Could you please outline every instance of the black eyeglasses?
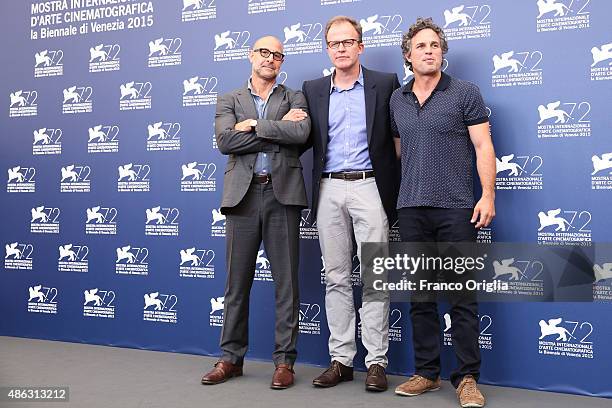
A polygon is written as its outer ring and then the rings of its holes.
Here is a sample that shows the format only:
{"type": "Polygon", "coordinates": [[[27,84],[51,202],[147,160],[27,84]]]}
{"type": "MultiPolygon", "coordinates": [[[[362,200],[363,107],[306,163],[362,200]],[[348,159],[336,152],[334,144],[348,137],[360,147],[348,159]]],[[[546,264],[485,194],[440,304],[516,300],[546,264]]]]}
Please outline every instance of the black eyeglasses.
{"type": "Polygon", "coordinates": [[[272,55],[274,60],[277,61],[283,61],[285,55],[282,53],[278,52],[274,52],[266,48],[257,48],[259,49],[254,49],[253,52],[259,52],[259,53],[263,58],[267,58],[271,55],[272,55]]]}
{"type": "Polygon", "coordinates": [[[349,48],[354,46],[354,45],[359,43],[360,41],[356,39],[344,39],[346,40],[338,41],[329,41],[327,44],[328,48],[334,49],[338,49],[341,43],[344,47],[345,48],[349,48]]]}

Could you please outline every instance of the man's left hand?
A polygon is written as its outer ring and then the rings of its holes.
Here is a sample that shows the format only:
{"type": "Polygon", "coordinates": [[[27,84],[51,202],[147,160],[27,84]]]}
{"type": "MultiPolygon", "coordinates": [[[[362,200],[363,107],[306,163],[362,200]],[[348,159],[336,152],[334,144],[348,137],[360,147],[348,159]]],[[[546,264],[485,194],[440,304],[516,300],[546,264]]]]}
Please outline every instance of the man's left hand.
{"type": "Polygon", "coordinates": [[[472,223],[476,223],[475,228],[488,227],[491,222],[495,216],[495,207],[493,198],[486,197],[482,197],[477,203],[474,209],[472,218],[470,222],[472,223]]]}
{"type": "Polygon", "coordinates": [[[238,131],[249,132],[253,129],[251,124],[253,120],[254,119],[248,119],[241,122],[236,123],[234,127],[234,129],[238,131]]]}
{"type": "Polygon", "coordinates": [[[301,109],[291,109],[283,116],[282,120],[287,120],[291,121],[296,122],[303,120],[307,117],[307,113],[301,109]]]}

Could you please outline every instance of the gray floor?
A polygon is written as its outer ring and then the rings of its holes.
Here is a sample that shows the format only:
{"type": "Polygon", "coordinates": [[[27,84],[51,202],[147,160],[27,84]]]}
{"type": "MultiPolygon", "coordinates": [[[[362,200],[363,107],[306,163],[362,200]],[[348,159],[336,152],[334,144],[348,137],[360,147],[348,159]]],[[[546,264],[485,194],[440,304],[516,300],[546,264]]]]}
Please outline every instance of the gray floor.
{"type": "MultiPolygon", "coordinates": [[[[51,407],[106,408],[110,406],[122,408],[142,407],[151,408],[208,407],[289,408],[324,406],[359,408],[381,406],[386,408],[399,407],[459,407],[450,383],[444,382],[441,391],[411,398],[395,396],[391,389],[404,381],[403,377],[390,376],[390,390],[381,394],[366,393],[363,388],[364,373],[357,373],[355,381],[329,389],[314,389],[310,382],[322,369],[304,365],[296,366],[297,384],[289,390],[275,391],[268,388],[273,366],[269,363],[246,361],[245,376],[217,386],[204,386],[199,383],[203,371],[209,369],[215,360],[209,357],[69,343],[5,337],[0,337],[0,386],[33,385],[45,386],[66,385],[70,386],[70,403],[14,403],[0,402],[0,407],[31,407],[38,408],[51,407]]],[[[508,407],[516,408],[611,407],[612,402],[606,399],[488,386],[481,386],[488,400],[487,407],[503,408],[508,407]]]]}

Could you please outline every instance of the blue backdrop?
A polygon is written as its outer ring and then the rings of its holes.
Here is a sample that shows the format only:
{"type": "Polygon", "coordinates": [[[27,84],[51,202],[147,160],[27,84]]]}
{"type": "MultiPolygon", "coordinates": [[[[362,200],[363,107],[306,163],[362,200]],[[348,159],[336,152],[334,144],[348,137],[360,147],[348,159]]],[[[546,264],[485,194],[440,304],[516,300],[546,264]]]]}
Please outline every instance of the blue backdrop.
{"type": "MultiPolygon", "coordinates": [[[[333,15],[348,14],[362,21],[366,49],[362,61],[368,68],[396,72],[404,84],[412,77],[403,67],[400,49],[401,35],[418,16],[430,16],[446,30],[450,50],[443,65],[447,73],[477,83],[487,103],[498,162],[497,218],[491,228],[480,232],[482,242],[508,241],[558,245],[609,242],[611,237],[612,159],[610,100],[612,93],[612,34],[609,20],[612,4],[602,0],[441,1],[427,2],[388,0],[171,0],[76,0],[4,2],[0,5],[5,52],[0,53],[0,95],[4,95],[0,157],[6,185],[0,192],[0,233],[5,253],[0,289],[0,335],[28,337],[210,355],[218,354],[225,275],[224,252],[224,218],[218,214],[225,158],[217,151],[213,127],[216,96],[242,85],[250,73],[247,51],[257,37],[272,33],[285,42],[286,59],[279,80],[296,89],[306,80],[328,74],[331,66],[324,49],[324,24],[333,15]]],[[[612,253],[600,257],[593,303],[487,303],[480,306],[483,383],[612,397],[608,376],[611,348],[612,253]],[[569,335],[562,338],[545,327],[563,328],[569,335]]],[[[301,227],[301,301],[299,361],[323,365],[328,363],[322,263],[312,216],[305,209],[301,227]]],[[[252,298],[250,358],[270,359],[273,343],[273,286],[265,248],[261,248],[252,298]]],[[[410,374],[413,368],[407,304],[397,303],[391,306],[390,373],[410,374]]],[[[523,272],[516,288],[537,294],[537,262],[514,259],[523,272]]],[[[444,334],[444,374],[454,362],[447,321],[444,334]]],[[[311,159],[308,152],[303,158],[305,176],[310,179],[311,159]]],[[[360,268],[355,258],[355,283],[360,268]]]]}

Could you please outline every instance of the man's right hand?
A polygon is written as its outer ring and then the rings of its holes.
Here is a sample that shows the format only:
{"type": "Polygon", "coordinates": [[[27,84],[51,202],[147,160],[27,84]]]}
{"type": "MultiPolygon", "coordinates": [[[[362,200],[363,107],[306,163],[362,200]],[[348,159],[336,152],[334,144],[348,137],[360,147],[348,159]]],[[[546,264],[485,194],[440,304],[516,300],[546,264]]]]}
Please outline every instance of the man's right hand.
{"type": "Polygon", "coordinates": [[[291,109],[283,116],[282,120],[287,120],[297,122],[303,120],[307,117],[307,113],[301,109],[291,109]]]}

